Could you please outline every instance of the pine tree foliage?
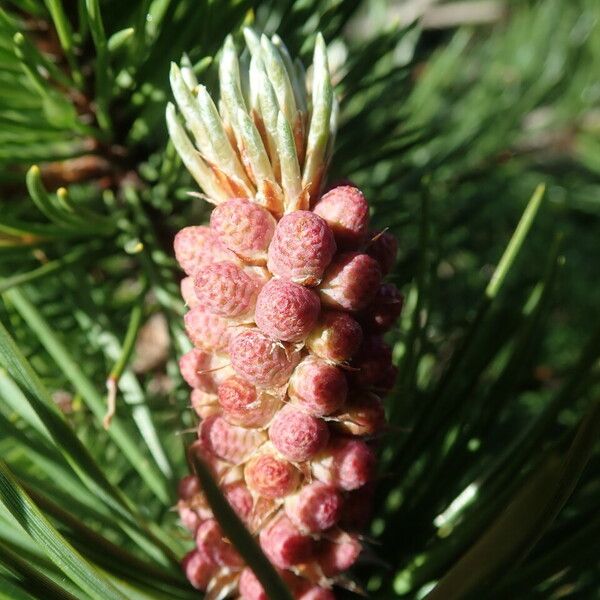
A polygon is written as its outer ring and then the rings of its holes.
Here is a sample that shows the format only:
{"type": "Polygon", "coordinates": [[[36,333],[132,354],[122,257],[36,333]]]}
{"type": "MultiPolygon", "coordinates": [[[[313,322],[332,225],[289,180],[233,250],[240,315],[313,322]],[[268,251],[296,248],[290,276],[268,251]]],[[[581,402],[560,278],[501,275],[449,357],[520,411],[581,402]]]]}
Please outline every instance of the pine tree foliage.
{"type": "MultiPolygon", "coordinates": [[[[399,327],[389,334],[400,376],[387,408],[392,427],[379,444],[382,463],[369,551],[353,575],[371,598],[592,598],[597,591],[598,487],[599,380],[598,249],[600,202],[600,92],[597,75],[600,58],[600,8],[595,0],[504,2],[493,24],[429,26],[427,18],[400,25],[393,17],[400,3],[329,0],[134,0],[8,0],[0,10],[0,598],[162,599],[199,597],[182,576],[177,562],[191,545],[173,510],[177,480],[188,471],[184,449],[196,424],[175,361],[189,346],[181,327],[183,310],[171,245],[176,230],[206,220],[206,205],[188,192],[197,190],[168,140],[163,112],[170,98],[169,62],[186,62],[211,91],[216,85],[216,59],[228,33],[240,40],[244,24],[280,37],[307,65],[319,30],[327,41],[341,109],[331,180],[350,179],[360,185],[374,207],[374,225],[391,229],[401,242],[394,280],[408,300],[399,327]],[[108,400],[116,399],[116,414],[103,428],[108,400]]],[[[223,524],[250,560],[262,560],[233,522],[223,524]]]]}

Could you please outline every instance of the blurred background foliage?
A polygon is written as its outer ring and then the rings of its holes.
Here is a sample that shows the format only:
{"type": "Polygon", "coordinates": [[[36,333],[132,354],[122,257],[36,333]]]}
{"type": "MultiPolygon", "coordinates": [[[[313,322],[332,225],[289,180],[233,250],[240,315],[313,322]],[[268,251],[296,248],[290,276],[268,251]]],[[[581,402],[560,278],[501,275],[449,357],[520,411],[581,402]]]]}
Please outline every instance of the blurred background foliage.
{"type": "Polygon", "coordinates": [[[0,5],[0,488],[0,598],[194,598],[175,562],[190,545],[172,510],[177,479],[187,472],[184,448],[194,421],[175,360],[187,348],[171,241],[177,228],[205,221],[208,207],[187,193],[195,188],[167,140],[164,121],[169,63],[187,53],[199,77],[214,91],[215,59],[226,35],[248,25],[278,35],[308,64],[317,30],[325,35],[342,111],[330,181],[350,179],[362,187],[374,207],[373,222],[399,236],[401,252],[393,278],[406,294],[407,306],[399,327],[389,335],[401,376],[388,402],[391,430],[381,441],[382,469],[369,553],[354,575],[372,598],[594,598],[598,588],[599,415],[600,291],[600,6],[596,0],[493,1],[250,0],[4,0],[0,5]],[[107,403],[106,381],[118,386],[116,415],[107,431],[101,426],[107,403]],[[539,183],[545,184],[544,200],[539,193],[524,209],[539,183]]]}

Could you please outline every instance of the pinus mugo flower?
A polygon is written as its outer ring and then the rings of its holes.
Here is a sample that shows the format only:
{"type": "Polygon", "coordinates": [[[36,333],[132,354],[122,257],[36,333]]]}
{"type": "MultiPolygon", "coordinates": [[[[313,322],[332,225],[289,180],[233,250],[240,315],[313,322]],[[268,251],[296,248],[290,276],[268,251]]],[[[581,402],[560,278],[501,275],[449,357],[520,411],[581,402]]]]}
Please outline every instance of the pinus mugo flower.
{"type": "MultiPolygon", "coordinates": [[[[259,38],[249,29],[245,33],[248,50],[239,60],[231,37],[226,41],[220,63],[220,98],[217,106],[188,65],[172,66],[171,85],[183,122],[171,103],[166,110],[170,136],[185,164],[214,207],[209,226],[192,224],[175,235],[175,256],[186,275],[180,287],[189,311],[185,317],[186,330],[195,348],[180,358],[181,373],[192,389],[190,401],[200,420],[197,440],[190,449],[211,468],[225,495],[298,599],[333,599],[333,585],[352,586],[346,571],[358,560],[362,547],[359,528],[364,526],[375,475],[375,442],[386,424],[381,395],[392,387],[395,373],[389,348],[380,337],[392,326],[402,307],[402,296],[392,283],[383,283],[396,255],[396,242],[389,233],[369,229],[369,206],[359,188],[343,184],[322,193],[335,133],[336,108],[323,38],[317,37],[312,69],[308,79],[299,61],[293,62],[280,38],[259,38]]],[[[202,590],[228,591],[246,600],[268,598],[260,583],[219,528],[194,475],[181,482],[179,510],[183,523],[195,535],[196,547],[182,562],[190,583],[202,590]]]]}

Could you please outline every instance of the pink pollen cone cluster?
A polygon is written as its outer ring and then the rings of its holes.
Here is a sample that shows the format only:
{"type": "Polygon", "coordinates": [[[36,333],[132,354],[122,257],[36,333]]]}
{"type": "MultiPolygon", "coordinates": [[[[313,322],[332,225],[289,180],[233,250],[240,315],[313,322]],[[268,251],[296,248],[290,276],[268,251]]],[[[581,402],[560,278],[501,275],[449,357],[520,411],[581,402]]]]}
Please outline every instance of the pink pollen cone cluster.
{"type": "MultiPolygon", "coordinates": [[[[187,227],[175,237],[175,255],[186,275],[180,289],[188,307],[184,328],[195,348],[180,358],[181,374],[191,388],[191,403],[200,420],[197,441],[189,448],[211,468],[231,506],[257,538],[263,550],[288,585],[294,597],[306,600],[334,600],[335,586],[358,559],[362,548],[359,527],[366,526],[376,470],[374,441],[386,425],[381,393],[391,388],[395,374],[391,352],[381,336],[393,326],[402,308],[402,295],[393,285],[382,281],[391,268],[397,247],[388,232],[373,233],[369,228],[369,205],[357,187],[343,185],[326,192],[311,210],[290,210],[281,217],[245,197],[221,202],[212,213],[209,227],[187,227]]],[[[192,585],[203,591],[224,576],[236,586],[232,593],[243,600],[261,600],[269,596],[219,527],[194,476],[188,476],[180,486],[178,508],[182,523],[194,536],[197,548],[184,558],[183,568],[192,585]]]]}

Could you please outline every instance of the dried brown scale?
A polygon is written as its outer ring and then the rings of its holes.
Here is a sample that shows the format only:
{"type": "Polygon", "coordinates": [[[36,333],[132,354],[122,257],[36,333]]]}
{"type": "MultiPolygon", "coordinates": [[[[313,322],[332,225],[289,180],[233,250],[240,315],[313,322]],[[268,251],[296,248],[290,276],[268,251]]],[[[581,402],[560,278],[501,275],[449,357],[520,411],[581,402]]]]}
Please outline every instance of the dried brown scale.
{"type": "MultiPolygon", "coordinates": [[[[297,599],[332,600],[335,596],[331,585],[347,581],[345,572],[357,561],[363,547],[357,532],[367,525],[376,470],[376,456],[372,440],[386,427],[381,393],[391,387],[395,373],[391,351],[378,335],[392,327],[402,308],[402,295],[393,285],[381,281],[393,265],[398,246],[389,232],[370,233],[368,203],[362,192],[350,184],[335,186],[320,198],[317,188],[328,166],[327,138],[312,131],[311,113],[296,112],[297,122],[281,126],[282,107],[275,138],[268,119],[255,104],[248,116],[232,121],[231,115],[242,110],[235,99],[239,90],[237,58],[230,40],[223,50],[221,78],[223,134],[219,157],[203,159],[214,150],[202,148],[191,157],[173,107],[166,112],[169,129],[177,149],[215,207],[208,226],[188,226],[174,239],[175,255],[186,275],[180,287],[189,311],[185,317],[186,330],[195,348],[180,359],[181,374],[192,388],[191,405],[200,419],[197,441],[190,447],[211,469],[229,503],[248,526],[297,599]]],[[[235,593],[243,600],[268,598],[261,585],[222,533],[193,476],[181,483],[178,508],[183,524],[196,536],[197,550],[185,558],[183,568],[194,587],[212,590],[233,577],[235,593]]],[[[319,40],[315,53],[315,76],[326,99],[328,77],[324,45],[319,40]]],[[[178,69],[174,67],[171,81],[178,103],[186,93],[178,69]]]]}

